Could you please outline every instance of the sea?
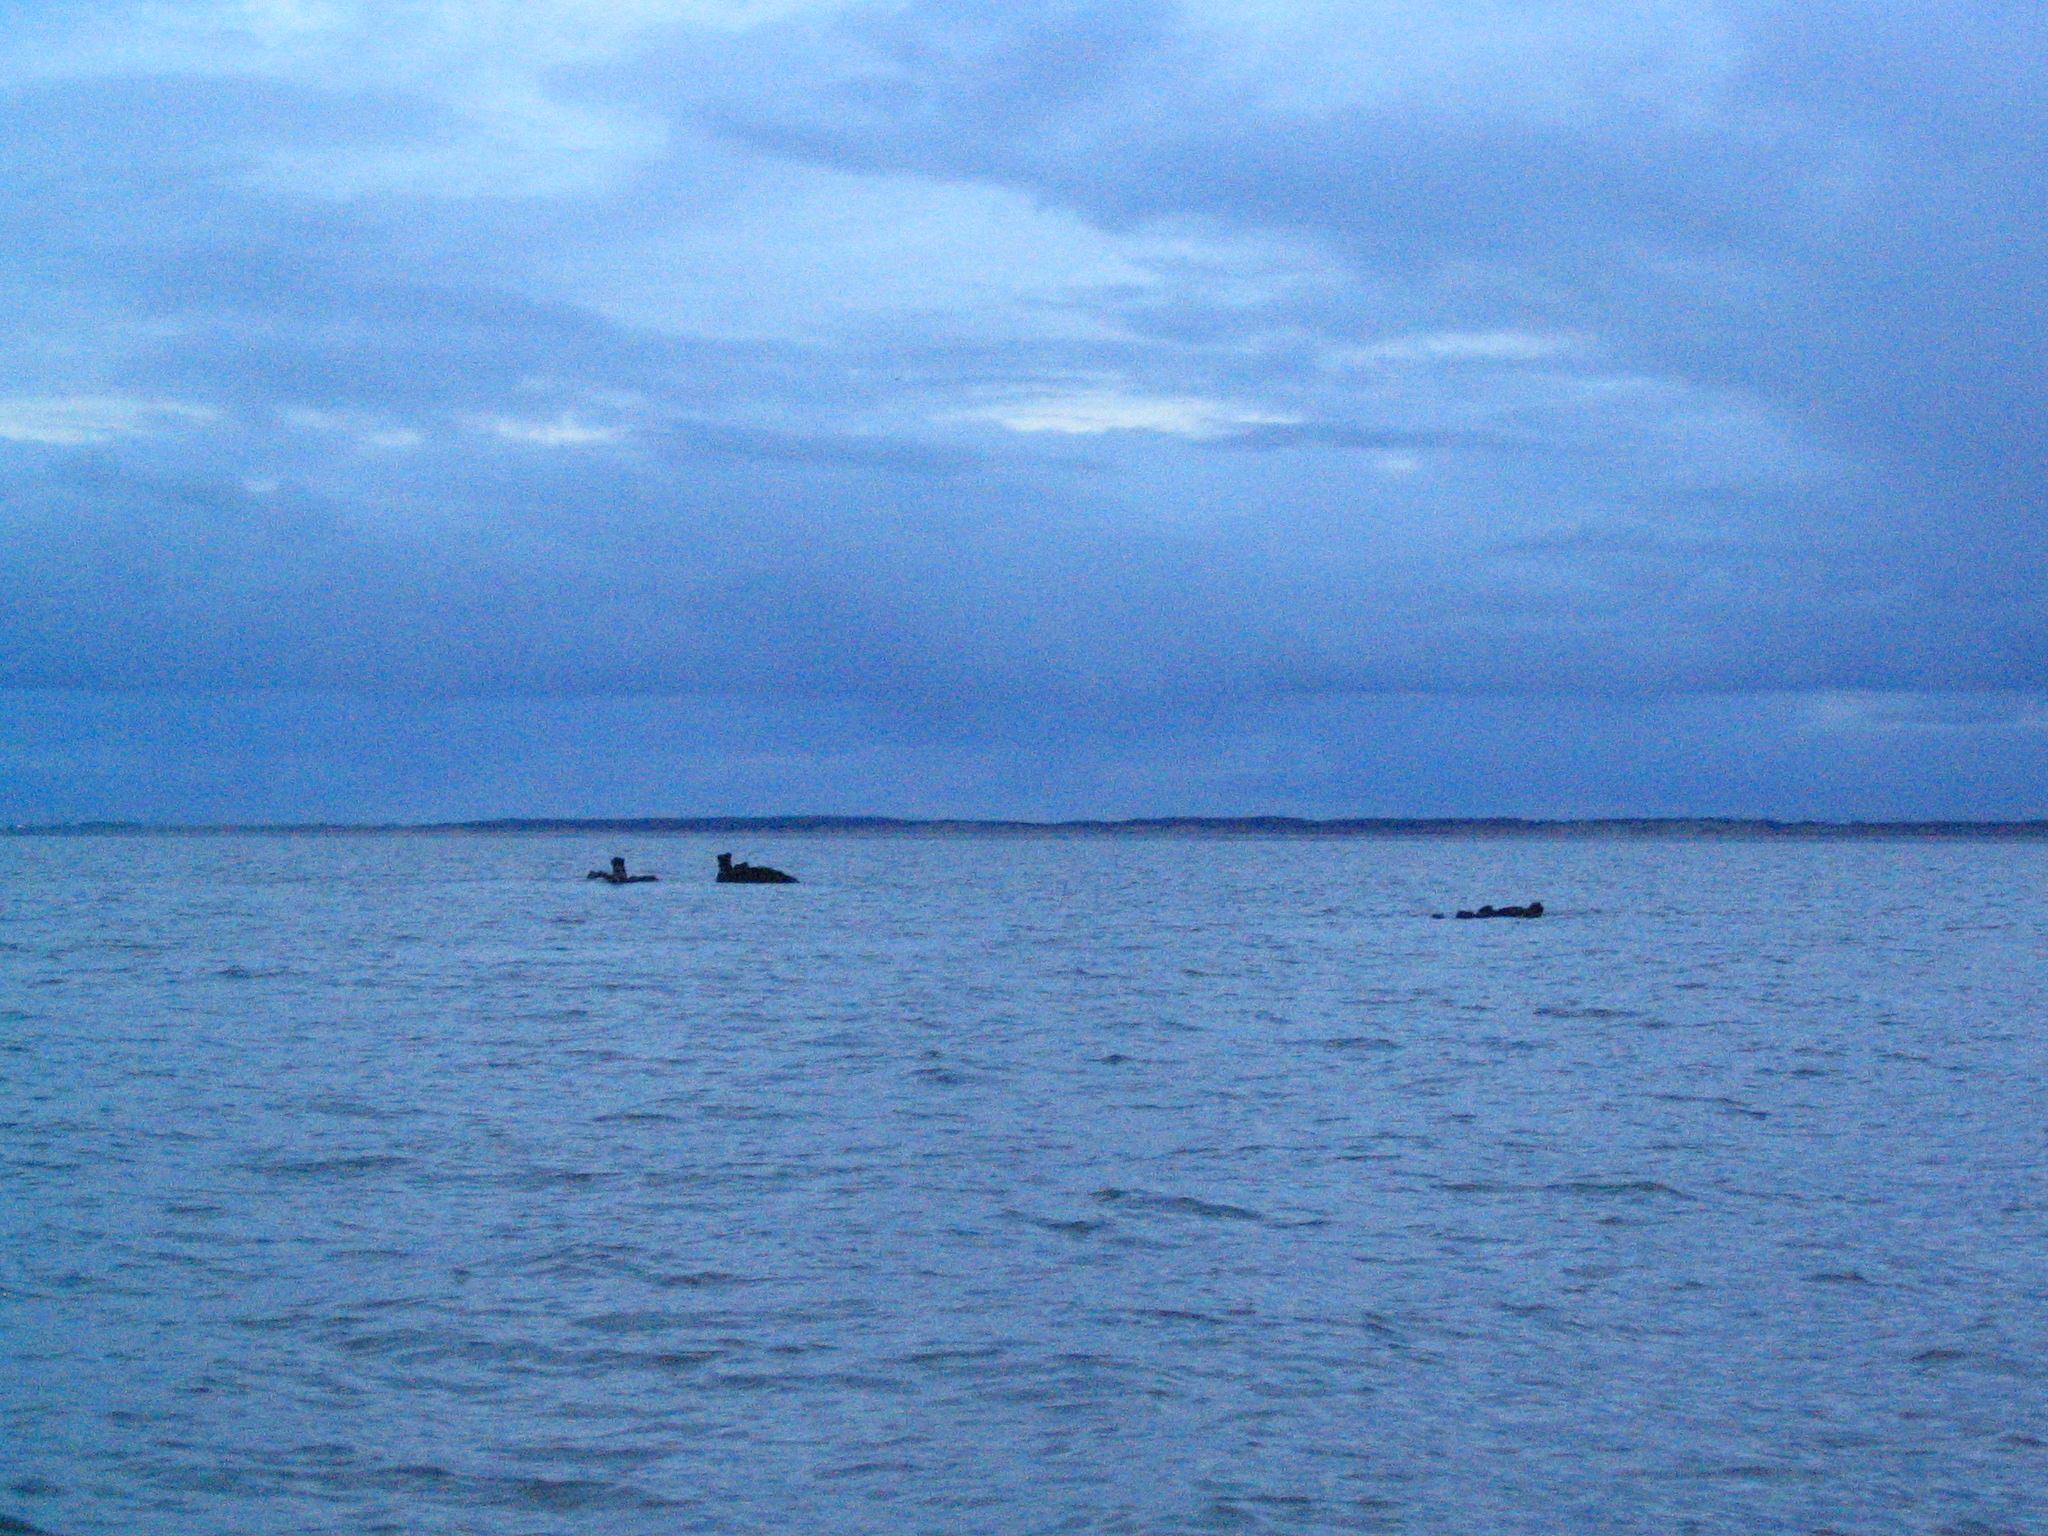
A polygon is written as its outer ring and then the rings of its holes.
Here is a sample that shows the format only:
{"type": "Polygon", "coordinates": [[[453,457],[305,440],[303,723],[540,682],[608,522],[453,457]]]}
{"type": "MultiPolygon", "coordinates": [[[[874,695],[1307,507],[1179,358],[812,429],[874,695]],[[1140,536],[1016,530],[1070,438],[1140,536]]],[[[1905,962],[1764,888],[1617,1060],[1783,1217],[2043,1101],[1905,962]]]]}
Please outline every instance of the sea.
{"type": "Polygon", "coordinates": [[[68,1536],[1050,1536],[1054,1533],[1380,1532],[1435,1536],[2043,1536],[2048,1515],[2048,841],[1763,838],[565,835],[12,836],[0,846],[0,1531],[68,1536]],[[789,870],[798,885],[715,885],[718,851],[789,870]],[[1540,920],[1461,921],[1433,913],[1541,900],[1540,920]],[[583,878],[617,854],[660,882],[616,887],[583,878]]]}

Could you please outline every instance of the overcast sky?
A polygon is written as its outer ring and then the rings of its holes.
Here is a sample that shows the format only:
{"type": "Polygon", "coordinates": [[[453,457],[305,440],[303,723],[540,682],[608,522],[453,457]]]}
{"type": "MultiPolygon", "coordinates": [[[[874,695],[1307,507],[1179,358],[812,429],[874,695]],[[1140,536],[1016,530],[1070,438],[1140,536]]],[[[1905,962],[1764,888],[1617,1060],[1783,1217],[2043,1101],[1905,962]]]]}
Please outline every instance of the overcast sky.
{"type": "Polygon", "coordinates": [[[2043,521],[2048,15],[2036,0],[1797,0],[941,0],[49,0],[10,7],[0,38],[0,597],[0,819],[437,819],[492,815],[1726,814],[1797,817],[2048,816],[2048,521],[2043,521]]]}

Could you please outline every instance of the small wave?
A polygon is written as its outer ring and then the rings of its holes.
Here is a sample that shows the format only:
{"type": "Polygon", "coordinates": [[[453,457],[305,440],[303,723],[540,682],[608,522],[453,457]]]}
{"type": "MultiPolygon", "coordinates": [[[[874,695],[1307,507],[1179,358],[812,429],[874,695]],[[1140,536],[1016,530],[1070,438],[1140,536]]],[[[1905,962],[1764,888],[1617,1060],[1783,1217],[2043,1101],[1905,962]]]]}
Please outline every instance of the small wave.
{"type": "Polygon", "coordinates": [[[394,1107],[339,1095],[318,1095],[297,1101],[288,1101],[272,1107],[288,1110],[294,1108],[307,1112],[340,1118],[374,1120],[393,1120],[417,1117],[422,1111],[404,1107],[394,1107]]]}
{"type": "Polygon", "coordinates": [[[1652,1096],[1658,1101],[1677,1103],[1693,1103],[1717,1107],[1735,1115],[1762,1120],[1770,1118],[1769,1112],[1754,1109],[1733,1098],[1722,1096],[1701,1096],[1661,1093],[1652,1096]]]}
{"type": "Polygon", "coordinates": [[[1205,1218],[1267,1223],[1269,1219],[1261,1212],[1244,1207],[1205,1201],[1193,1197],[1162,1195],[1141,1191],[1129,1191],[1116,1188],[1106,1188],[1094,1192],[1093,1198],[1104,1203],[1116,1203],[1130,1209],[1199,1216],[1205,1218]]]}
{"type": "Polygon", "coordinates": [[[919,1351],[898,1358],[902,1363],[928,1367],[973,1367],[985,1362],[1002,1358],[1007,1353],[1002,1346],[985,1346],[976,1348],[962,1348],[919,1351]]]}
{"type": "MultiPolygon", "coordinates": [[[[464,1359],[489,1363],[503,1360],[544,1361],[559,1358],[559,1353],[533,1344],[511,1344],[468,1338],[447,1329],[397,1328],[354,1335],[337,1340],[336,1347],[350,1356],[387,1357],[407,1362],[441,1359],[464,1359]]],[[[277,1326],[274,1319],[264,1326],[277,1326]]]]}
{"type": "Polygon", "coordinates": [[[859,1463],[843,1467],[820,1470],[813,1475],[818,1481],[826,1481],[868,1476],[914,1474],[922,1470],[917,1463],[905,1461],[880,1461],[859,1463]]]}
{"type": "Polygon", "coordinates": [[[744,1286],[760,1282],[737,1274],[713,1270],[691,1270],[675,1267],[680,1256],[668,1252],[650,1251],[635,1245],[575,1244],[505,1257],[485,1266],[486,1272],[521,1276],[578,1279],[622,1277],[665,1289],[703,1289],[744,1286]]]}
{"type": "Polygon", "coordinates": [[[1909,1356],[1910,1363],[1925,1369],[1959,1369],[1987,1374],[2032,1379],[2048,1374],[2048,1370],[2038,1363],[1988,1351],[1978,1351],[1947,1347],[1934,1347],[1909,1356]]]}
{"type": "Polygon", "coordinates": [[[1126,1315],[1132,1317],[1170,1323],[1196,1323],[1212,1326],[1229,1326],[1233,1320],[1193,1311],[1168,1308],[1146,1308],[1133,1310],[1126,1315]]]}
{"type": "Polygon", "coordinates": [[[1053,1233],[1072,1238],[1085,1238],[1108,1227],[1110,1223],[1104,1220],[1091,1220],[1083,1218],[1067,1220],[1033,1216],[1012,1212],[1008,1214],[1014,1219],[1053,1233]]]}
{"type": "Polygon", "coordinates": [[[1590,1181],[1568,1181],[1542,1186],[1548,1192],[1610,1197],[1647,1196],[1668,1196],[1683,1200],[1693,1200],[1693,1196],[1660,1182],[1649,1180],[1632,1180],[1612,1182],[1590,1181]]]}
{"type": "Polygon", "coordinates": [[[696,1324],[700,1318],[694,1313],[667,1311],[637,1311],[631,1312],[599,1314],[575,1318],[572,1325],[586,1331],[610,1335],[646,1334],[671,1331],[696,1324]]]}
{"type": "Polygon", "coordinates": [[[727,1351],[720,1349],[642,1351],[622,1350],[596,1350],[571,1352],[566,1358],[575,1373],[583,1375],[605,1375],[617,1372],[668,1374],[689,1371],[726,1357],[727,1351]]]}
{"type": "Polygon", "coordinates": [[[1383,1036],[1344,1036],[1316,1040],[1309,1043],[1329,1049],[1342,1050],[1397,1050],[1402,1048],[1399,1042],[1383,1036]]]}
{"type": "Polygon", "coordinates": [[[652,1464],[668,1459],[673,1453],[668,1449],[633,1447],[592,1447],[567,1444],[545,1444],[500,1449],[494,1453],[516,1461],[552,1462],[629,1467],[652,1464]]]}
{"type": "Polygon", "coordinates": [[[384,1360],[411,1372],[434,1366],[466,1367],[496,1375],[571,1377],[599,1377],[624,1372],[669,1374],[696,1369],[726,1356],[724,1348],[666,1349],[564,1348],[528,1341],[468,1337],[446,1330],[403,1328],[342,1338],[335,1345],[343,1354],[363,1360],[384,1360]]]}
{"type": "Polygon", "coordinates": [[[1589,1325],[1547,1304],[1535,1303],[1503,1303],[1495,1303],[1497,1309],[1509,1315],[1562,1334],[1577,1334],[1589,1331],[1589,1325]]]}
{"type": "Polygon", "coordinates": [[[536,1192],[554,1189],[579,1189],[592,1187],[620,1178],[617,1174],[595,1170],[548,1168],[530,1168],[489,1175],[475,1174],[443,1177],[444,1182],[487,1186],[529,1192],[536,1192]]]}
{"type": "Polygon", "coordinates": [[[763,1123],[789,1120],[793,1117],[785,1111],[765,1105],[730,1103],[704,1105],[698,1113],[706,1120],[728,1123],[763,1123]]]}
{"type": "Polygon", "coordinates": [[[413,1160],[401,1156],[384,1154],[366,1154],[321,1159],[270,1161],[245,1165],[251,1171],[279,1178],[324,1179],[358,1177],[406,1166],[413,1160]]]}
{"type": "Polygon", "coordinates": [[[634,1268],[626,1271],[647,1283],[669,1289],[697,1289],[733,1287],[760,1283],[744,1277],[721,1271],[663,1273],[634,1268]]]}
{"type": "Polygon", "coordinates": [[[596,1479],[568,1479],[458,1474],[437,1466],[417,1465],[329,1476],[322,1481],[422,1496],[437,1503],[518,1509],[560,1513],[605,1509],[649,1510],[672,1507],[672,1502],[617,1483],[596,1479]]]}
{"type": "Polygon", "coordinates": [[[1201,1527],[1219,1530],[1338,1530],[1377,1532],[1399,1529],[1399,1503],[1371,1498],[1331,1500],[1304,1495],[1236,1493],[1211,1499],[1200,1520],[1201,1527]]]}
{"type": "Polygon", "coordinates": [[[701,1385],[707,1389],[741,1392],[788,1393],[835,1389],[899,1392],[910,1390],[910,1383],[898,1378],[857,1372],[777,1373],[749,1372],[716,1376],[701,1385]]]}

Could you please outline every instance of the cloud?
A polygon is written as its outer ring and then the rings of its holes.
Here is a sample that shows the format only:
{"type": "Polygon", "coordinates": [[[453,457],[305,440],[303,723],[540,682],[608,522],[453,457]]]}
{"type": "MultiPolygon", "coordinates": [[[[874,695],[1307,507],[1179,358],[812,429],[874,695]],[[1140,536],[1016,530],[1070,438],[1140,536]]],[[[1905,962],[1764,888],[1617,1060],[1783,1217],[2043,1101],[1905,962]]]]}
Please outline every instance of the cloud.
{"type": "Polygon", "coordinates": [[[713,152],[723,185],[699,215],[625,240],[598,240],[568,254],[557,267],[564,290],[609,318],[674,334],[744,338],[783,337],[804,342],[907,323],[916,334],[991,340],[1062,333],[1102,337],[1110,331],[1090,310],[1102,297],[1151,287],[1147,249],[1007,188],[911,175],[854,175],[829,166],[735,165],[713,152]]]}
{"type": "Polygon", "coordinates": [[[410,427],[393,425],[388,418],[366,411],[337,411],[292,406],[276,412],[278,423],[284,427],[340,437],[365,450],[399,450],[419,447],[426,439],[422,432],[410,427]]]}
{"type": "Polygon", "coordinates": [[[1570,357],[1586,349],[1585,338],[1571,334],[1551,335],[1521,331],[1495,331],[1491,332],[1443,332],[1404,336],[1335,354],[1328,359],[1332,366],[1384,363],[1489,363],[1546,361],[1570,357]]]}
{"type": "Polygon", "coordinates": [[[475,427],[504,441],[551,448],[570,447],[587,447],[618,444],[626,437],[626,429],[618,426],[594,426],[585,424],[566,412],[550,421],[528,421],[502,416],[486,416],[472,419],[475,427]]]}
{"type": "Polygon", "coordinates": [[[0,441],[69,446],[106,442],[115,438],[155,436],[219,418],[219,412],[207,406],[170,401],[98,396],[66,396],[35,398],[0,398],[0,441]]]}
{"type": "Polygon", "coordinates": [[[1050,699],[1068,719],[1193,717],[1266,698],[1811,691],[1830,699],[2048,686],[2041,345],[2043,74],[2032,11],[1819,3],[1788,12],[1686,0],[1574,0],[1532,5],[1116,0],[869,4],[558,0],[486,9],[278,0],[260,5],[74,6],[37,11],[1,62],[1,443],[4,681],[21,688],[335,690],[427,696],[695,693],[787,703],[831,696],[930,720],[989,719],[1050,699]]]}
{"type": "Polygon", "coordinates": [[[2048,695],[1994,691],[1959,694],[1944,693],[1823,690],[1798,700],[1809,729],[1822,732],[1886,733],[1906,732],[1981,733],[1986,731],[2034,733],[2048,732],[2048,695]]]}
{"type": "Polygon", "coordinates": [[[1202,441],[1235,436],[1250,428],[1299,425],[1300,418],[1197,397],[1149,397],[1124,394],[1109,390],[1092,390],[1027,400],[960,413],[957,419],[991,421],[1013,432],[1089,436],[1108,432],[1143,431],[1202,441]]]}

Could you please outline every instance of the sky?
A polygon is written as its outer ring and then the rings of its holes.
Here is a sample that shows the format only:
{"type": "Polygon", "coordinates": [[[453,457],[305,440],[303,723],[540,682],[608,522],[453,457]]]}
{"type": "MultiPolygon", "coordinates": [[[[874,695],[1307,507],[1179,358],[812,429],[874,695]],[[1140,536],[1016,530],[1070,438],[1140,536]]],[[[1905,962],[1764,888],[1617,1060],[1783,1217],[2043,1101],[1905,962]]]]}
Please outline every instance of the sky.
{"type": "Polygon", "coordinates": [[[2036,1],[1710,0],[19,0],[0,41],[0,821],[425,821],[497,816],[1719,815],[1819,819],[2048,818],[2048,435],[2041,369],[2048,354],[2048,15],[2036,1]]]}

